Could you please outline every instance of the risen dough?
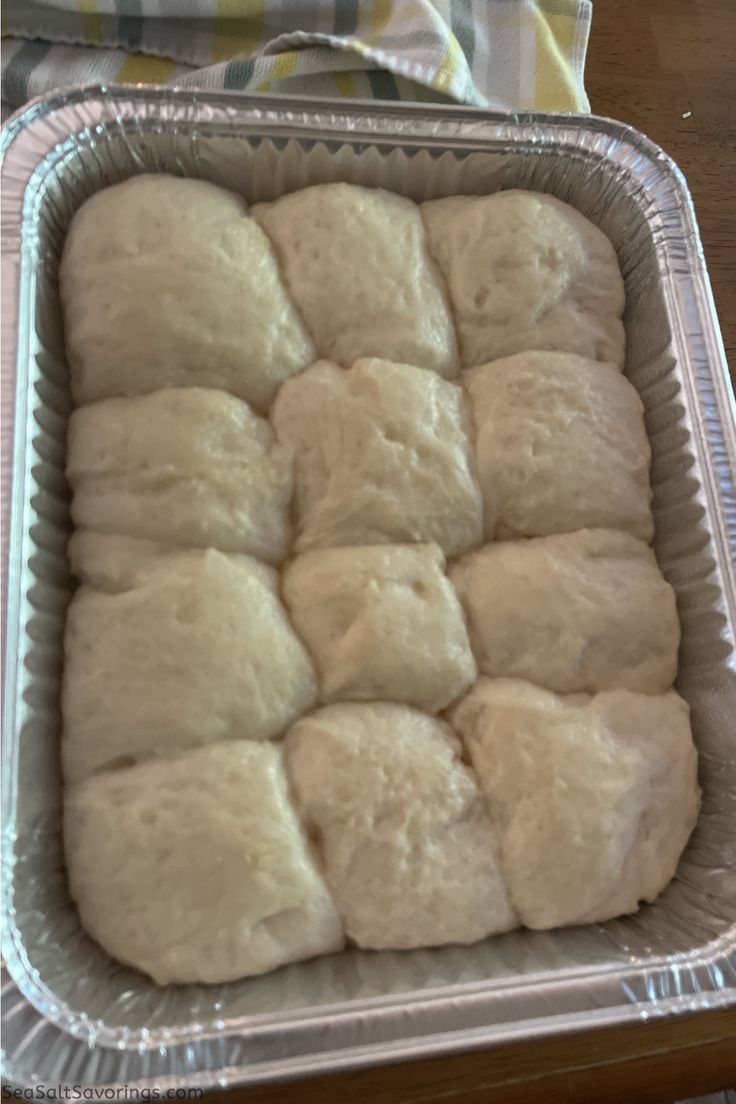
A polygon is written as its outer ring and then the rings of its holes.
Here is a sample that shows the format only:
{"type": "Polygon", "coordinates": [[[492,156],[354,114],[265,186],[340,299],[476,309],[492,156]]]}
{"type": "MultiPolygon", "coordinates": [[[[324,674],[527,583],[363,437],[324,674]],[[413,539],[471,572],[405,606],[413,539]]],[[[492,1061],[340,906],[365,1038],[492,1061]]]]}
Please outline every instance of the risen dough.
{"type": "Polygon", "coordinates": [[[484,499],[487,537],[539,536],[591,527],[621,528],[648,542],[653,534],[649,480],[650,448],[645,429],[642,403],[635,389],[616,368],[570,354],[547,352],[529,352],[481,365],[464,373],[476,430],[476,459],[484,499]]]}
{"type": "Polygon", "coordinates": [[[313,347],[282,285],[270,244],[238,196],[206,182],[161,175],[142,175],[99,192],[84,204],[73,218],[61,261],[60,284],[73,395],[77,403],[150,392],[162,387],[196,385],[225,389],[266,410],[280,384],[313,360],[313,347]]]}
{"type": "Polygon", "coordinates": [[[311,652],[319,674],[322,700],[349,699],[380,699],[402,702],[434,713],[445,707],[473,681],[477,671],[470,647],[461,606],[444,572],[444,556],[436,545],[380,545],[307,551],[288,567],[283,578],[283,595],[295,626],[311,652]]]}
{"type": "Polygon", "coordinates": [[[404,706],[378,703],[331,705],[298,722],[287,734],[285,748],[287,770],[302,822],[321,852],[325,877],[348,934],[362,948],[405,948],[471,942],[514,926],[515,921],[497,865],[496,841],[474,778],[460,760],[460,746],[446,725],[404,706]]]}
{"type": "Polygon", "coordinates": [[[71,601],[67,619],[62,703],[64,727],[62,750],[66,780],[72,782],[119,760],[169,752],[230,739],[264,740],[276,735],[314,703],[318,692],[313,667],[278,598],[277,573],[249,556],[227,556],[213,550],[180,552],[141,562],[127,589],[105,594],[82,585],[71,601]]]}
{"type": "Polygon", "coordinates": [[[187,553],[171,545],[143,539],[100,533],[79,529],[73,532],[68,543],[67,552],[72,574],[79,580],[95,590],[114,593],[130,589],[143,569],[172,556],[182,555],[187,559],[187,553]]]}
{"type": "Polygon", "coordinates": [[[315,869],[290,803],[279,749],[245,741],[191,751],[163,761],[152,761],[89,779],[67,791],[64,826],[70,886],[87,931],[115,957],[150,974],[159,985],[177,982],[218,982],[260,973],[291,961],[341,948],[343,930],[325,887],[315,869]]]}
{"type": "Polygon", "coordinates": [[[319,354],[347,366],[359,357],[379,357],[432,369],[447,377],[455,375],[458,367],[454,331],[437,272],[427,250],[425,233],[418,207],[411,201],[389,192],[341,183],[310,186],[269,204],[257,205],[252,212],[273,242],[283,267],[286,283],[311,332],[319,354]]]}
{"type": "Polygon", "coordinates": [[[623,366],[625,337],[621,317],[624,306],[624,287],[615,252],[606,236],[575,209],[552,196],[519,190],[510,190],[483,197],[453,197],[424,202],[422,210],[432,252],[446,280],[456,320],[463,366],[471,366],[528,349],[561,350],[623,366]]]}
{"type": "Polygon", "coordinates": [[[535,929],[599,921],[636,910],[641,900],[652,901],[673,877],[679,857],[695,824],[698,810],[697,758],[690,731],[687,704],[673,691],[657,697],[621,691],[561,697],[522,681],[481,679],[450,716],[468,749],[502,844],[502,866],[512,902],[524,924],[535,929]]]}
{"type": "Polygon", "coordinates": [[[111,399],[80,408],[72,414],[68,434],[67,475],[74,492],[72,515],[75,524],[89,529],[192,546],[215,547],[223,551],[246,552],[270,562],[279,562],[287,552],[290,534],[291,460],[287,449],[277,446],[269,423],[256,416],[244,402],[221,391],[189,388],[164,390],[140,397],[111,399]]]}
{"type": "Polygon", "coordinates": [[[482,504],[467,436],[468,418],[460,388],[421,368],[370,359],[360,360],[347,372],[328,362],[319,362],[281,389],[271,414],[280,440],[292,447],[295,457],[295,489],[298,524],[298,547],[414,542],[435,542],[450,556],[478,544],[482,538],[482,504]]]}
{"type": "Polygon", "coordinates": [[[570,534],[488,545],[460,561],[450,575],[468,616],[471,641],[481,670],[487,675],[523,678],[560,693],[621,688],[654,694],[671,688],[676,675],[679,628],[674,593],[661,575],[652,549],[627,534],[604,530],[583,530],[570,534]]]}

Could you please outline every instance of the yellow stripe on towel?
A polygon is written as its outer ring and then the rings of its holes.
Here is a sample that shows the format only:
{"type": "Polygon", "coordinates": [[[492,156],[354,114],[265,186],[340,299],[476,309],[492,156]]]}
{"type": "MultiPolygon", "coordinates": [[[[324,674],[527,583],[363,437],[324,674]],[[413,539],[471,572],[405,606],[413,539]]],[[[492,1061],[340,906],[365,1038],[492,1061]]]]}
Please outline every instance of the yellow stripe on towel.
{"type": "Polygon", "coordinates": [[[217,0],[217,15],[214,20],[211,49],[212,60],[216,62],[239,57],[243,58],[248,56],[261,44],[266,4],[266,0],[217,0]]]}
{"type": "Polygon", "coordinates": [[[576,29],[575,20],[568,15],[550,12],[545,14],[537,9],[535,14],[536,68],[535,93],[535,108],[556,110],[564,102],[577,103],[577,90],[568,59],[572,56],[576,29]]]}
{"type": "Polygon", "coordinates": [[[391,17],[392,11],[391,0],[373,0],[373,8],[371,16],[369,33],[364,36],[365,45],[380,45],[384,31],[391,17]]]}
{"type": "Polygon", "coordinates": [[[446,48],[440,64],[432,82],[433,86],[444,93],[449,93],[458,72],[458,63],[463,55],[455,36],[450,31],[446,48]]]}
{"type": "Polygon", "coordinates": [[[271,79],[284,78],[291,76],[295,69],[298,55],[296,51],[287,51],[276,56],[274,59],[271,72],[271,79]]]}
{"type": "Polygon", "coordinates": [[[86,44],[102,44],[102,24],[100,16],[97,11],[96,0],[77,0],[79,10],[83,16],[83,33],[86,44]]]}
{"type": "Polygon", "coordinates": [[[344,72],[334,72],[333,76],[339,95],[346,98],[353,98],[358,96],[358,92],[354,77],[351,73],[343,71],[344,72]]]}
{"type": "Polygon", "coordinates": [[[135,53],[127,56],[114,79],[124,83],[163,84],[170,80],[176,71],[177,65],[172,60],[153,55],[141,53],[135,53]]]}

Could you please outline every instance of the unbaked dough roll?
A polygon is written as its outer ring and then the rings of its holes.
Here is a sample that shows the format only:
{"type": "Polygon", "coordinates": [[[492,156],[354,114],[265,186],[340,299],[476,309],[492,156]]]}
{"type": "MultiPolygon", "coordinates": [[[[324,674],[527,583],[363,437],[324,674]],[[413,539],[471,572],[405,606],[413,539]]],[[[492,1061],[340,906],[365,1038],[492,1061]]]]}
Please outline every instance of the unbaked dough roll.
{"type": "Polygon", "coordinates": [[[444,556],[436,545],[379,545],[311,550],[298,557],[284,571],[282,593],[296,629],[312,654],[319,676],[322,700],[326,702],[343,699],[397,701],[433,712],[445,708],[475,680],[477,670],[468,639],[462,608],[444,570],[444,556]]]}
{"type": "Polygon", "coordinates": [[[490,676],[523,678],[560,693],[621,688],[655,694],[671,688],[676,675],[680,632],[674,592],[661,575],[653,550],[628,534],[606,530],[582,530],[571,534],[491,544],[459,561],[449,574],[468,616],[470,638],[481,671],[490,676]]]}
{"type": "Polygon", "coordinates": [[[288,550],[290,538],[289,514],[292,485],[290,450],[278,445],[268,422],[256,416],[246,403],[222,391],[197,388],[166,389],[139,397],[109,399],[80,408],[72,414],[68,431],[67,476],[73,490],[72,517],[77,527],[194,547],[214,547],[226,552],[246,552],[273,563],[281,562],[288,550]]]}
{"type": "Polygon", "coordinates": [[[278,747],[236,740],[92,777],[67,790],[64,811],[65,850],[71,890],[86,931],[116,958],[149,974],[158,983],[221,982],[264,972],[289,962],[342,948],[343,929],[327,891],[313,863],[290,801],[278,747]]]}
{"type": "Polygon", "coordinates": [[[349,937],[363,948],[405,948],[472,942],[517,925],[497,863],[497,842],[474,776],[460,760],[460,745],[445,724],[407,707],[386,703],[330,705],[293,725],[284,741],[287,772],[303,824],[321,854],[324,875],[349,937]]]}
{"type": "Polygon", "coordinates": [[[314,547],[384,543],[436,543],[450,556],[478,545],[482,539],[482,500],[468,436],[469,416],[461,388],[432,372],[408,365],[369,359],[357,361],[348,372],[328,362],[319,362],[281,388],[271,415],[279,440],[293,449],[298,550],[314,547]]]}
{"type": "Polygon", "coordinates": [[[251,212],[272,239],[283,268],[286,283],[310,330],[320,356],[348,366],[360,357],[377,357],[431,369],[449,378],[457,374],[458,362],[454,330],[439,274],[427,250],[426,237],[419,209],[412,201],[390,192],[334,182],[305,188],[269,204],[257,204],[251,212]]]}
{"type": "Polygon", "coordinates": [[[674,692],[654,696],[618,691],[561,697],[522,681],[482,678],[449,716],[467,748],[501,841],[501,863],[512,903],[525,926],[539,929],[596,922],[637,910],[640,901],[653,901],[671,880],[698,815],[697,757],[691,736],[687,704],[674,692]]]}
{"type": "Polygon", "coordinates": [[[209,549],[127,559],[123,552],[117,581],[125,588],[103,592],[82,585],[73,597],[67,616],[62,704],[63,721],[62,760],[68,783],[119,763],[227,740],[265,740],[276,736],[317,700],[315,670],[279,599],[277,573],[249,556],[228,556],[209,549]]]}
{"type": "Polygon", "coordinates": [[[153,174],[141,175],[96,193],[75,214],[66,240],[60,270],[60,286],[73,397],[77,403],[145,393],[164,387],[199,386],[225,389],[265,412],[281,383],[314,360],[312,343],[284,289],[270,244],[256,222],[248,217],[244,201],[233,193],[203,181],[153,174]]]}
{"type": "Polygon", "coordinates": [[[421,205],[431,250],[447,282],[457,327],[463,367],[468,367],[529,349],[565,351],[624,366],[625,335],[621,318],[624,307],[624,286],[615,251],[606,236],[577,210],[549,195],[520,190],[507,190],[488,196],[457,196],[430,201],[421,205]]]}
{"type": "Polygon", "coordinates": [[[650,447],[645,428],[642,403],[635,389],[614,365],[601,364],[569,353],[533,351],[486,363],[462,373],[474,418],[477,467],[485,505],[486,535],[488,539],[546,535],[596,527],[626,530],[649,543],[654,531],[649,480],[650,447]]]}

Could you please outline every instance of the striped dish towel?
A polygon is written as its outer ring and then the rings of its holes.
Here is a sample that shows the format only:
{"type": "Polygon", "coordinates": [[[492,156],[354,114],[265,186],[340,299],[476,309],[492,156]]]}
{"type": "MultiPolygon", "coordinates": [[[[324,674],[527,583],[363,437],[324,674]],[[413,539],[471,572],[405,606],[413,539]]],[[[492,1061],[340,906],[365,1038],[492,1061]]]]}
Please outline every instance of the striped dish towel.
{"type": "Polygon", "coordinates": [[[33,97],[59,87],[95,83],[153,83],[192,87],[316,95],[435,101],[451,100],[498,109],[590,110],[582,79],[592,5],[588,0],[144,0],[5,0],[3,15],[2,97],[5,109],[15,109],[33,97]]]}

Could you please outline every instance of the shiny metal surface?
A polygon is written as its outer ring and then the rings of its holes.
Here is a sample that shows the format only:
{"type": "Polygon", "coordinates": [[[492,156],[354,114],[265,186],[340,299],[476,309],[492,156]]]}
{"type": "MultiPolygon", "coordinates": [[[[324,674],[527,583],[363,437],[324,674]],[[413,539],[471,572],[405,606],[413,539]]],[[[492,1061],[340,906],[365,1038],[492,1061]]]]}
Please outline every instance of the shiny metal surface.
{"type": "Polygon", "coordinates": [[[733,403],[688,187],[671,161],[643,136],[621,124],[589,117],[497,114],[463,108],[297,100],[137,88],[72,91],[32,105],[9,122],[3,134],[3,566],[5,625],[3,856],[5,862],[3,1031],[6,1075],[15,1081],[174,1086],[249,1083],[632,1020],[736,1002],[736,578],[736,438],[733,403]],[[261,201],[319,180],[342,179],[389,188],[417,199],[519,186],[553,193],[579,208],[608,234],[618,251],[627,286],[628,375],[643,397],[653,452],[652,475],[659,561],[677,591],[683,638],[678,686],[691,705],[704,793],[702,816],[673,883],[656,903],[621,921],[556,932],[517,932],[470,947],[395,953],[345,952],[228,985],[157,988],[137,973],[115,964],[83,934],[67,893],[60,840],[59,693],[63,620],[70,587],[65,551],[69,525],[64,460],[69,401],[56,279],[60,245],[72,213],[93,192],[139,171],[166,171],[207,178],[261,201]]]}

